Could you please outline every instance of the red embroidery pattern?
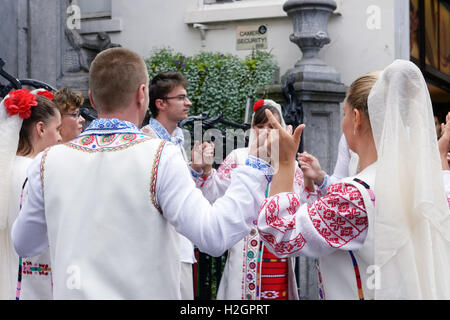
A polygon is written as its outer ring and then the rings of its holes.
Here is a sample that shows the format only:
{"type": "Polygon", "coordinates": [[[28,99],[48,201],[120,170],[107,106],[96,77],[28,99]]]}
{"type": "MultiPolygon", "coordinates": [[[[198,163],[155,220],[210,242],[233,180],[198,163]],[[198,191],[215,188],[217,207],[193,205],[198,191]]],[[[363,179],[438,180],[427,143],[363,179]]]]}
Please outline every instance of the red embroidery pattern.
{"type": "Polygon", "coordinates": [[[362,233],[368,226],[367,214],[362,197],[358,189],[351,184],[340,183],[329,187],[327,195],[308,207],[309,216],[315,228],[332,248],[339,248],[345,245],[362,233]]]}
{"type": "Polygon", "coordinates": [[[51,269],[48,264],[40,264],[34,263],[34,264],[30,261],[23,261],[22,266],[22,273],[25,275],[33,275],[33,274],[37,275],[46,276],[51,275],[51,269]]]}
{"type": "Polygon", "coordinates": [[[287,196],[289,200],[289,206],[287,209],[288,213],[291,215],[295,215],[296,212],[300,206],[300,201],[295,193],[288,193],[287,196]]]}
{"type": "Polygon", "coordinates": [[[265,241],[269,245],[274,249],[276,253],[282,255],[287,254],[291,254],[299,251],[306,245],[306,241],[301,233],[299,234],[293,239],[286,241],[277,242],[275,237],[272,234],[263,232],[260,229],[260,235],[265,241]]]}
{"type": "Polygon", "coordinates": [[[302,170],[298,168],[296,168],[294,178],[294,184],[296,184],[301,187],[302,185],[303,187],[304,176],[302,170]]]}
{"type": "Polygon", "coordinates": [[[231,179],[231,171],[237,167],[238,165],[233,157],[226,157],[220,166],[217,171],[217,175],[218,175],[220,179],[231,179]]]}
{"type": "Polygon", "coordinates": [[[289,204],[288,211],[290,215],[287,217],[279,217],[279,196],[273,196],[266,206],[267,200],[263,203],[263,208],[265,208],[265,213],[266,224],[279,231],[283,233],[289,230],[293,230],[295,227],[295,217],[294,215],[300,203],[297,198],[295,194],[290,193],[288,196],[289,200],[289,204]]]}

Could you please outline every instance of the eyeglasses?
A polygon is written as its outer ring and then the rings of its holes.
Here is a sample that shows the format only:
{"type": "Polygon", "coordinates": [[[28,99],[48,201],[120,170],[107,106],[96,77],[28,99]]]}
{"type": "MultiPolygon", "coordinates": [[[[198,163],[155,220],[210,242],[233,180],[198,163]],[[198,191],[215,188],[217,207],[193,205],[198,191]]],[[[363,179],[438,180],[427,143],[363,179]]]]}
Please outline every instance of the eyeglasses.
{"type": "Polygon", "coordinates": [[[74,118],[79,118],[81,115],[81,111],[79,110],[78,112],[74,113],[65,113],[61,115],[65,116],[64,115],[73,117],[74,118]]]}
{"type": "Polygon", "coordinates": [[[179,96],[169,97],[165,97],[161,99],[165,100],[174,99],[180,101],[180,102],[183,101],[183,102],[185,101],[189,101],[189,99],[187,95],[177,95],[179,96]]]}

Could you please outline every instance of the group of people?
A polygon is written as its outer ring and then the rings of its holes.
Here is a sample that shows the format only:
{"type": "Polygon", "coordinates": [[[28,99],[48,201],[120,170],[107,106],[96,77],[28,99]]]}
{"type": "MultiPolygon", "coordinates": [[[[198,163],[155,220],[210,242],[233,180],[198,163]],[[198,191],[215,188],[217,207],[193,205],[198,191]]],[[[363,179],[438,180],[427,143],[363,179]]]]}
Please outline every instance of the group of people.
{"type": "Polygon", "coordinates": [[[43,90],[30,91],[23,89],[11,92],[0,104],[1,141],[0,146],[1,197],[0,202],[0,299],[193,299],[193,280],[194,246],[204,253],[217,256],[229,251],[217,299],[265,300],[298,299],[293,258],[300,255],[318,258],[319,295],[325,299],[450,299],[450,275],[447,271],[450,261],[450,172],[447,157],[450,147],[450,112],[441,128],[441,137],[436,138],[430,97],[420,70],[410,62],[397,60],[380,72],[365,74],[352,83],[346,97],[338,159],[334,174],[326,175],[313,155],[297,152],[304,124],[294,128],[285,124],[280,104],[266,98],[254,104],[249,147],[233,150],[217,169],[213,169],[214,142],[196,142],[189,158],[184,147],[184,135],[177,122],[186,118],[191,104],[187,94],[188,82],[179,72],[164,72],[149,80],[145,63],[139,55],[125,48],[112,48],[99,53],[90,67],[89,98],[98,115],[84,131],[79,109],[83,102],[82,96],[65,88],[53,93],[43,90]],[[149,108],[152,115],[149,123],[141,127],[149,108]],[[278,153],[271,152],[276,144],[278,153]]]}

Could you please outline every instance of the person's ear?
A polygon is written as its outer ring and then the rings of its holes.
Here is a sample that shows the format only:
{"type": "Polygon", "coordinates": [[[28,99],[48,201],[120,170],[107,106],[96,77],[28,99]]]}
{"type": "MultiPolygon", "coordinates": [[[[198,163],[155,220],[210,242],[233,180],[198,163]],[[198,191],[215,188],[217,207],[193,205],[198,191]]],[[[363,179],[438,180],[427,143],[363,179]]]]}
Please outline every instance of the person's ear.
{"type": "Polygon", "coordinates": [[[353,119],[353,130],[354,134],[356,134],[361,126],[362,119],[362,115],[359,109],[354,108],[352,111],[353,119]]]}
{"type": "Polygon", "coordinates": [[[88,94],[89,98],[91,106],[92,106],[94,110],[98,111],[93,99],[92,94],[90,89],[88,92],[88,94]]]}
{"type": "Polygon", "coordinates": [[[137,104],[141,107],[143,107],[145,103],[145,102],[147,87],[145,84],[141,84],[137,92],[137,104]]]}
{"type": "Polygon", "coordinates": [[[35,124],[35,131],[38,137],[41,138],[44,136],[45,130],[45,124],[41,121],[40,121],[35,124]]]}
{"type": "Polygon", "coordinates": [[[165,110],[167,106],[166,105],[164,100],[162,99],[156,99],[155,102],[155,106],[156,106],[158,110],[165,110]]]}

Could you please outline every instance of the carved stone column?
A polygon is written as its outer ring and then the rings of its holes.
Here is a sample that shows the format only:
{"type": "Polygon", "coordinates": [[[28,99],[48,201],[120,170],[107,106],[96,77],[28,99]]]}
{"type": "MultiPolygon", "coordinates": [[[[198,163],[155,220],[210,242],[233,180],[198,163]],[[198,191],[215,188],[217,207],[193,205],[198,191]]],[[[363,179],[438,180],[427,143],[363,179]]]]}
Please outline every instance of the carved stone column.
{"type": "MultiPolygon", "coordinates": [[[[346,87],[341,83],[340,74],[332,67],[328,65],[318,56],[320,49],[331,41],[327,31],[329,17],[336,8],[335,0],[290,0],[285,2],[283,8],[292,20],[294,32],[290,36],[290,40],[298,45],[303,54],[300,60],[282,76],[282,83],[293,82],[297,100],[301,103],[303,111],[303,119],[306,126],[303,135],[303,142],[304,150],[316,156],[319,160],[323,169],[329,173],[333,172],[337,156],[338,144],[341,132],[340,113],[340,104],[345,99],[346,87]]],[[[264,91],[273,99],[283,104],[286,102],[282,94],[281,84],[267,86],[264,91]]],[[[296,122],[287,124],[298,125],[296,122]]],[[[286,114],[290,110],[284,110],[286,114]]]]}
{"type": "MultiPolygon", "coordinates": [[[[332,175],[337,157],[338,145],[341,133],[340,104],[344,101],[347,88],[341,83],[340,74],[332,67],[326,64],[318,55],[322,47],[331,41],[327,31],[329,17],[336,8],[335,0],[290,0],[285,2],[283,8],[292,20],[294,32],[290,36],[290,40],[298,46],[303,54],[300,60],[282,76],[282,84],[270,85],[265,88],[265,93],[275,100],[281,103],[286,103],[286,94],[282,94],[282,88],[290,84],[294,88],[296,104],[285,104],[284,112],[287,124],[298,125],[294,120],[300,118],[291,115],[302,113],[306,127],[303,133],[303,149],[318,158],[324,170],[332,175]]],[[[306,257],[302,257],[297,260],[297,275],[299,286],[300,299],[318,299],[318,294],[316,260],[306,257]]]]}
{"type": "Polygon", "coordinates": [[[327,32],[328,21],[329,17],[336,8],[336,4],[334,0],[290,0],[284,3],[283,9],[292,20],[294,32],[290,36],[290,41],[296,44],[300,49],[303,54],[302,58],[296,63],[294,68],[289,70],[285,75],[296,74],[296,81],[327,81],[336,83],[340,82],[340,76],[334,68],[322,61],[318,55],[321,48],[325,45],[330,43],[330,39],[327,32]]]}

